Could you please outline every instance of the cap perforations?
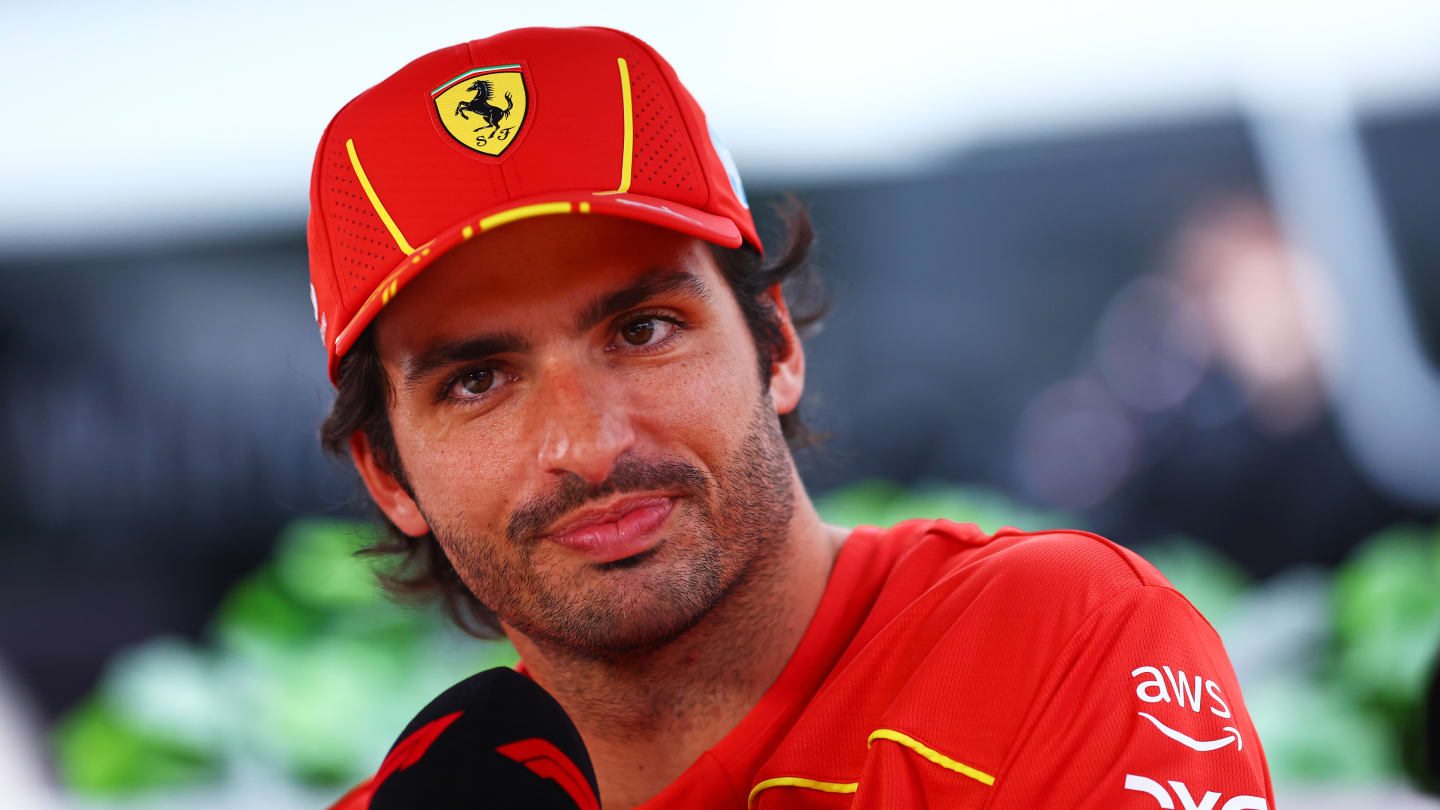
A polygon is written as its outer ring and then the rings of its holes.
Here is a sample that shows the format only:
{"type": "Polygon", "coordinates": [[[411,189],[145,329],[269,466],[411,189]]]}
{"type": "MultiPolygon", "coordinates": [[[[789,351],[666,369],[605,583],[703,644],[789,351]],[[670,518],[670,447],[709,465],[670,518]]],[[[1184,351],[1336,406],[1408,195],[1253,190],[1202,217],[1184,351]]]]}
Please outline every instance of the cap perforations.
{"type": "Polygon", "coordinates": [[[632,190],[637,183],[646,185],[662,196],[692,200],[701,204],[695,152],[688,139],[680,113],[667,87],[661,78],[645,67],[648,61],[632,53],[626,60],[632,66],[631,81],[634,122],[634,157],[632,165],[632,190]]]}
{"type": "Polygon", "coordinates": [[[342,298],[349,307],[356,306],[369,296],[382,274],[403,257],[370,203],[356,178],[341,140],[335,137],[330,144],[326,158],[322,203],[331,234],[331,255],[342,298]]]}

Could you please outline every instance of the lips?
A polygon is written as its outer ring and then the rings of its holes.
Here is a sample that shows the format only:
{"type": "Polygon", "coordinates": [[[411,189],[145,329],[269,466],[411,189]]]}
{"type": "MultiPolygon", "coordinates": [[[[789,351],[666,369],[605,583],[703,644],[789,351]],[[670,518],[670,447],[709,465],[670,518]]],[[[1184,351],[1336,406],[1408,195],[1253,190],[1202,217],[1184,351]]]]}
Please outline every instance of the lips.
{"type": "Polygon", "coordinates": [[[594,563],[612,562],[646,551],[659,541],[659,527],[665,522],[673,508],[674,498],[665,496],[627,497],[604,507],[583,511],[542,537],[594,563]]]}

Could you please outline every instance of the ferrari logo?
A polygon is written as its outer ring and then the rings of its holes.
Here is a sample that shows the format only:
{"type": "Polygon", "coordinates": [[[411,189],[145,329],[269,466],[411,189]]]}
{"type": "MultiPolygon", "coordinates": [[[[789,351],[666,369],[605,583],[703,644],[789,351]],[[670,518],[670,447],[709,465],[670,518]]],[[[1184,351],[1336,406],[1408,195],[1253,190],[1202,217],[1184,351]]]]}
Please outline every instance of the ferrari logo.
{"type": "Polygon", "coordinates": [[[503,65],[471,70],[449,80],[432,91],[432,98],[441,122],[449,133],[460,143],[481,153],[499,157],[515,139],[524,123],[527,107],[526,87],[519,65],[503,65]]]}

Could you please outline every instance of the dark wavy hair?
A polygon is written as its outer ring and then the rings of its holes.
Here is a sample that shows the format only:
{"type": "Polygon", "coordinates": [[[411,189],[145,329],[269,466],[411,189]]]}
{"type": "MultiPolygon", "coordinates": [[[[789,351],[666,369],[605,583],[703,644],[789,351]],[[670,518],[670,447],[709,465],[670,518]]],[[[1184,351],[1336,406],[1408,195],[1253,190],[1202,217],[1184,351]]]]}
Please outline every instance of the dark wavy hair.
{"type": "MultiPolygon", "coordinates": [[[[808,212],[795,198],[788,198],[776,209],[785,228],[785,248],[767,259],[748,244],[737,248],[711,247],[714,259],[738,303],[757,350],[757,365],[762,385],[767,389],[772,365],[784,356],[785,344],[779,312],[765,292],[775,284],[782,283],[794,328],[803,339],[813,333],[830,305],[811,260],[816,235],[808,212]]],[[[381,583],[392,595],[410,604],[437,601],[448,616],[466,633],[485,640],[501,636],[496,614],[471,593],[431,532],[417,538],[403,533],[377,507],[376,514],[384,532],[356,554],[390,561],[376,572],[381,583]]],[[[413,497],[392,433],[388,410],[396,393],[380,360],[371,331],[366,329],[338,365],[337,395],[319,433],[323,447],[334,456],[348,458],[348,440],[358,430],[365,435],[377,461],[413,497]]],[[[792,451],[815,443],[821,438],[807,427],[798,408],[779,416],[781,430],[792,451]]]]}

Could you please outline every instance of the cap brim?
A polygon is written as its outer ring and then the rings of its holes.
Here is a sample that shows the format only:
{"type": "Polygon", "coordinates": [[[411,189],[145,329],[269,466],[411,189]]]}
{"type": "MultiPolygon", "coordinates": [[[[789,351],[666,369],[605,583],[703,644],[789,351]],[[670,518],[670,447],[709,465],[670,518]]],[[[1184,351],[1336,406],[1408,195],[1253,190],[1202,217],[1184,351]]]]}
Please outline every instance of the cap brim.
{"type": "Polygon", "coordinates": [[[329,372],[332,383],[338,384],[337,375],[340,360],[382,308],[412,279],[431,263],[460,243],[488,231],[518,220],[557,214],[604,215],[621,217],[667,228],[726,247],[739,247],[743,241],[742,233],[732,220],[688,206],[650,196],[626,192],[598,193],[590,191],[548,193],[513,200],[476,213],[446,229],[429,241],[419,246],[386,275],[336,337],[329,372]]]}

